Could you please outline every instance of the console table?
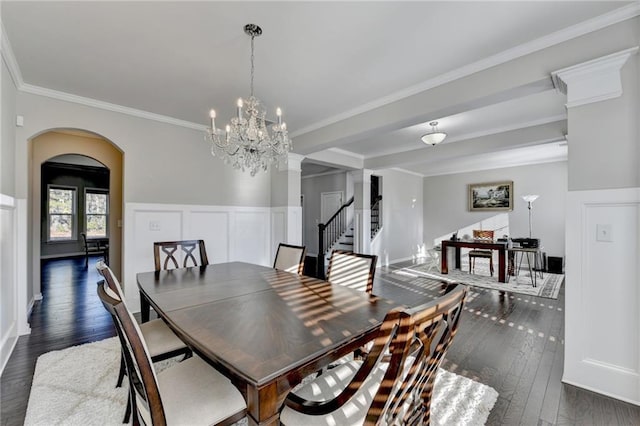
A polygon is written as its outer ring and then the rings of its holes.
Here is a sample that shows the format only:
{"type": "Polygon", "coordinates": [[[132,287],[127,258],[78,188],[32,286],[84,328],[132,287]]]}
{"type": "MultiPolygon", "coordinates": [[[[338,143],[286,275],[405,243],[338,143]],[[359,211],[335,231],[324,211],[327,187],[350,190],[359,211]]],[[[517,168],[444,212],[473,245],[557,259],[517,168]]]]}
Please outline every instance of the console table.
{"type": "Polygon", "coordinates": [[[448,274],[447,252],[449,247],[455,248],[455,268],[460,270],[461,258],[460,248],[464,247],[469,248],[489,250],[497,250],[499,255],[498,258],[498,281],[505,283],[507,282],[506,268],[506,262],[507,242],[497,242],[462,241],[460,240],[455,241],[447,240],[443,240],[441,243],[441,274],[448,274]]]}

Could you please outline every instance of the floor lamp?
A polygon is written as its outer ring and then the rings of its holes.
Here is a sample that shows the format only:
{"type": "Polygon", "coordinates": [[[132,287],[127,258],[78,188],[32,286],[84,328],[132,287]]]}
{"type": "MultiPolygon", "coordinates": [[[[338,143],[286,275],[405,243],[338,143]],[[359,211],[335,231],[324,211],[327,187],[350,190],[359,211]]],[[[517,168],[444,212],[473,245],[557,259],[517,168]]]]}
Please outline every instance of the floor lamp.
{"type": "Polygon", "coordinates": [[[529,213],[529,238],[532,238],[532,204],[538,197],[539,199],[539,195],[525,195],[521,197],[527,204],[529,213]]]}

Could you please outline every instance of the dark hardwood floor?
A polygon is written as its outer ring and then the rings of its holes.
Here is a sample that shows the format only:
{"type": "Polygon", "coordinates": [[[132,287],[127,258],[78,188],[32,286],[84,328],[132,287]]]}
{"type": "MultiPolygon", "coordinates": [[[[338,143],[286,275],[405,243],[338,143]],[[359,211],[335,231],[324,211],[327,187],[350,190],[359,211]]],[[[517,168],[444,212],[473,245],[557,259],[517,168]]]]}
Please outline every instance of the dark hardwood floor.
{"type": "MultiPolygon", "coordinates": [[[[501,394],[488,419],[488,425],[640,425],[640,407],[625,403],[561,383],[564,343],[564,291],[554,300],[475,288],[471,288],[458,333],[443,365],[445,369],[492,386],[501,394]]],[[[114,336],[111,320],[96,296],[95,285],[100,278],[94,268],[95,257],[86,269],[82,258],[43,262],[42,274],[44,299],[34,306],[30,321],[32,334],[21,337],[2,375],[1,382],[0,418],[2,425],[21,425],[24,420],[32,376],[38,355],[50,351],[114,336]]],[[[439,282],[399,272],[409,262],[377,270],[374,293],[408,305],[415,305],[437,297],[444,289],[439,282]]]]}
{"type": "Polygon", "coordinates": [[[95,268],[95,263],[100,257],[90,257],[89,267],[85,268],[85,257],[56,260],[42,261],[42,289],[43,299],[35,304],[30,318],[31,334],[20,338],[2,374],[0,393],[0,417],[2,425],[23,425],[31,384],[37,358],[44,353],[115,336],[112,320],[97,297],[96,284],[101,278],[95,268]]]}

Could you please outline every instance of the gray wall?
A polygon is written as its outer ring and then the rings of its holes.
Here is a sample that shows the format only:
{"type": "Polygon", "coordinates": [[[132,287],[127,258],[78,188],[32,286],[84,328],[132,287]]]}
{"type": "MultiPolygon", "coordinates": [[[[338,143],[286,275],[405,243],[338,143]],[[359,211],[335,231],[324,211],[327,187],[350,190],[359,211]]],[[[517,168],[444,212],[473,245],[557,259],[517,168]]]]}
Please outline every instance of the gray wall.
{"type": "Polygon", "coordinates": [[[568,131],[570,143],[569,168],[569,190],[628,188],[640,186],[640,168],[638,164],[640,153],[638,136],[640,123],[640,85],[637,77],[640,72],[640,55],[636,54],[630,58],[622,69],[622,78],[623,92],[622,96],[605,102],[598,102],[569,109],[568,131]],[[595,127],[592,123],[599,123],[595,127]]]}
{"type": "Polygon", "coordinates": [[[325,192],[342,191],[345,195],[345,200],[347,200],[347,194],[352,192],[354,188],[347,189],[347,172],[326,175],[301,179],[301,192],[304,197],[303,214],[303,243],[307,249],[307,253],[318,254],[318,224],[320,220],[321,210],[321,193],[325,192]]]}
{"type": "Polygon", "coordinates": [[[533,237],[541,238],[545,253],[552,256],[565,256],[565,201],[567,190],[567,162],[549,163],[424,178],[424,240],[428,248],[432,246],[434,239],[491,217],[502,212],[470,212],[468,208],[467,184],[509,180],[514,181],[514,210],[508,213],[511,237],[528,237],[528,215],[527,204],[521,199],[521,195],[536,194],[541,196],[533,203],[532,216],[533,237]]]}
{"type": "Polygon", "coordinates": [[[372,173],[382,178],[382,227],[372,244],[372,253],[379,256],[378,265],[383,266],[396,261],[414,258],[418,253],[423,241],[423,177],[395,170],[379,170],[372,173]]]}
{"type": "Polygon", "coordinates": [[[29,139],[46,130],[60,128],[72,128],[88,130],[98,134],[113,142],[124,154],[124,202],[167,203],[270,207],[270,173],[260,173],[254,177],[233,169],[218,159],[211,156],[209,146],[204,142],[202,131],[130,116],[118,113],[57,100],[41,96],[19,92],[17,112],[25,117],[25,127],[17,131],[18,157],[18,166],[25,171],[18,174],[17,189],[20,197],[26,198],[28,170],[27,165],[27,148],[29,139]]]}
{"type": "Polygon", "coordinates": [[[15,192],[15,131],[16,109],[16,88],[11,77],[4,61],[2,59],[1,82],[1,121],[0,126],[1,130],[0,135],[0,193],[5,195],[14,196],[15,192]]]}

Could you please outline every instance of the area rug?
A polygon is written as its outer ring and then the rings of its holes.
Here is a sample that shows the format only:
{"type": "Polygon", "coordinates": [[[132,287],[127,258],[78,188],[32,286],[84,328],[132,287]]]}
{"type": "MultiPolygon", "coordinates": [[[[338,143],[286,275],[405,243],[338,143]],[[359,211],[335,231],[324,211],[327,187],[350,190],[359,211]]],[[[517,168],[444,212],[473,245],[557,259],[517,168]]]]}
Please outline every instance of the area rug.
{"type": "MultiPolygon", "coordinates": [[[[105,340],[47,353],[38,358],[36,366],[24,425],[121,425],[127,399],[127,387],[115,388],[120,359],[119,343],[115,337],[105,340]]],[[[484,425],[498,395],[493,388],[441,369],[435,381],[434,399],[432,403],[432,423],[436,425],[484,425]]],[[[161,370],[170,366],[172,362],[166,362],[156,368],[161,370]]],[[[247,420],[243,419],[235,425],[247,425],[247,420]]]]}
{"type": "Polygon", "coordinates": [[[468,273],[468,266],[462,265],[462,269],[449,269],[449,274],[440,274],[439,269],[427,264],[419,264],[399,269],[393,272],[395,274],[407,275],[407,274],[434,280],[452,282],[458,282],[472,286],[502,291],[507,291],[527,295],[553,299],[557,299],[561,287],[564,281],[564,275],[545,272],[542,279],[538,274],[536,282],[536,287],[533,287],[531,278],[528,271],[520,271],[520,275],[509,277],[509,282],[505,283],[498,282],[497,273],[491,278],[488,268],[476,267],[473,274],[468,273]]]}

